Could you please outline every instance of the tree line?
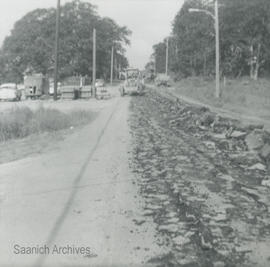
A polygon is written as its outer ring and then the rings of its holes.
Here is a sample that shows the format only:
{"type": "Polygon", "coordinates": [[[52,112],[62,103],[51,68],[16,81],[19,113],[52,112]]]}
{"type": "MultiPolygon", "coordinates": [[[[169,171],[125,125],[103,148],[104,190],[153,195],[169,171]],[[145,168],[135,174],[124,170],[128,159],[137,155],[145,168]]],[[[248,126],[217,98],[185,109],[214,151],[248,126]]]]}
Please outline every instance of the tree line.
{"type": "MultiPolygon", "coordinates": [[[[270,0],[219,0],[219,15],[220,45],[220,61],[221,75],[234,78],[248,75],[255,80],[260,76],[268,76],[270,72],[270,0]]],[[[180,10],[176,15],[172,24],[172,29],[169,37],[169,70],[178,78],[193,76],[213,76],[215,72],[215,34],[213,17],[201,12],[190,12],[189,8],[204,9],[214,14],[214,6],[213,1],[197,0],[186,0],[180,10]]],[[[153,53],[146,67],[147,68],[156,69],[156,73],[165,73],[166,39],[153,46],[153,53]]]]}
{"type": "MultiPolygon", "coordinates": [[[[110,72],[110,67],[111,47],[114,46],[115,56],[115,68],[128,66],[128,61],[125,55],[125,45],[130,44],[129,37],[131,32],[126,26],[119,26],[113,19],[106,17],[102,17],[98,15],[96,7],[89,3],[77,0],[65,4],[61,7],[60,34],[59,71],[60,78],[63,78],[76,75],[91,76],[92,68],[93,35],[92,34],[94,28],[96,28],[97,34],[97,77],[108,79],[110,72]]],[[[0,51],[0,78],[1,82],[21,82],[25,73],[42,73],[49,76],[53,71],[54,65],[54,53],[56,10],[54,7],[47,9],[37,9],[30,12],[16,22],[10,36],[6,37],[0,51]]]]}

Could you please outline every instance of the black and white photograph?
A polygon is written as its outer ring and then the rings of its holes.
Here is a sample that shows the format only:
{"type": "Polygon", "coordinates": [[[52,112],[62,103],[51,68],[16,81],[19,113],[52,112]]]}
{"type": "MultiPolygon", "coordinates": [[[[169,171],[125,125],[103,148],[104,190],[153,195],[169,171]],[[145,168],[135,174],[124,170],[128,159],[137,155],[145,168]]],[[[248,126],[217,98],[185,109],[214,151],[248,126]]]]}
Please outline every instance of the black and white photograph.
{"type": "Polygon", "coordinates": [[[270,0],[0,0],[0,267],[270,267],[270,0]]]}

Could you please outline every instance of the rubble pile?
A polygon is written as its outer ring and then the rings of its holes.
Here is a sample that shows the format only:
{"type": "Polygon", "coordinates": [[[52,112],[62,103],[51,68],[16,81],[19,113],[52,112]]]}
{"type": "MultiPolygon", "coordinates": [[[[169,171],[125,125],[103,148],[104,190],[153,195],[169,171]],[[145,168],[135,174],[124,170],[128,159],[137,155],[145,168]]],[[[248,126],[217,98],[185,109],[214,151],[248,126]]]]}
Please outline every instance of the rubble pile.
{"type": "MultiPolygon", "coordinates": [[[[144,217],[151,217],[155,222],[159,238],[157,240],[159,245],[169,248],[170,253],[150,260],[158,266],[261,266],[256,264],[252,258],[252,252],[257,250],[255,244],[266,247],[270,245],[270,201],[268,184],[269,162],[268,146],[269,134],[264,131],[260,125],[254,126],[243,126],[239,122],[220,117],[206,108],[189,105],[162,95],[150,90],[144,97],[136,97],[132,99],[130,124],[133,147],[131,165],[137,176],[141,195],[145,198],[144,217]]],[[[259,261],[269,261],[270,254],[260,257],[259,261]]]]}

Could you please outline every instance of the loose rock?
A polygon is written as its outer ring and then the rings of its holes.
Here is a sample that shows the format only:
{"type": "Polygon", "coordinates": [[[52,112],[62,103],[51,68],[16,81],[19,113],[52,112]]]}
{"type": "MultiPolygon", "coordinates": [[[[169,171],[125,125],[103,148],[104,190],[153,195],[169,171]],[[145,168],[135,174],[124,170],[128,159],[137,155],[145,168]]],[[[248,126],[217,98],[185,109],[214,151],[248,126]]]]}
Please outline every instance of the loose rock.
{"type": "Polygon", "coordinates": [[[245,139],[245,141],[249,150],[256,150],[262,148],[263,144],[263,132],[258,130],[254,130],[254,131],[247,135],[245,139]]]}

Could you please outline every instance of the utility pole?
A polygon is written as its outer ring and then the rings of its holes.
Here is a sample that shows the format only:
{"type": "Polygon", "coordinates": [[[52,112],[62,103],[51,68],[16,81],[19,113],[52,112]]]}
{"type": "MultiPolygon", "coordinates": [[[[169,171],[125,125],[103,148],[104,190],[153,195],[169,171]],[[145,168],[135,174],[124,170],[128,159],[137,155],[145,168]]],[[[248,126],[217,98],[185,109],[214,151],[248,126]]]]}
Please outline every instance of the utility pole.
{"type": "Polygon", "coordinates": [[[216,98],[220,98],[221,95],[220,90],[220,48],[219,29],[219,9],[218,0],[215,0],[214,7],[215,10],[214,13],[209,11],[210,10],[202,9],[191,8],[190,7],[189,12],[202,12],[210,16],[214,20],[215,32],[215,45],[216,65],[216,85],[215,94],[216,98]]]}
{"type": "Polygon", "coordinates": [[[119,62],[118,67],[118,78],[120,81],[121,75],[121,64],[119,62]]]}
{"type": "Polygon", "coordinates": [[[117,53],[114,57],[114,67],[115,73],[114,72],[115,75],[113,76],[117,78],[117,70],[118,72],[117,66],[118,62],[117,64],[117,53]]]}
{"type": "Polygon", "coordinates": [[[155,51],[154,56],[154,74],[156,77],[157,69],[157,61],[156,56],[157,58],[156,53],[155,51]]]}
{"type": "Polygon", "coordinates": [[[168,63],[169,49],[169,36],[166,41],[166,75],[168,75],[168,63]]]}
{"type": "Polygon", "coordinates": [[[220,48],[219,31],[219,17],[218,4],[218,0],[215,0],[215,30],[216,48],[216,98],[220,98],[220,48]]]}
{"type": "Polygon", "coordinates": [[[55,59],[54,76],[54,99],[56,102],[57,98],[57,94],[58,80],[59,55],[59,39],[60,21],[60,0],[57,0],[57,4],[56,21],[56,28],[55,45],[55,59]]]}
{"type": "Polygon", "coordinates": [[[111,57],[111,67],[110,82],[112,86],[113,80],[113,74],[114,60],[114,47],[112,44],[111,57]]]}
{"type": "Polygon", "coordinates": [[[96,90],[95,86],[96,80],[96,30],[94,27],[93,32],[93,55],[92,59],[93,57],[92,68],[92,83],[93,97],[97,96],[96,95],[96,90]]]}

